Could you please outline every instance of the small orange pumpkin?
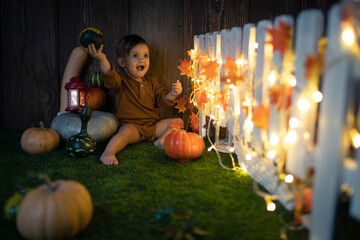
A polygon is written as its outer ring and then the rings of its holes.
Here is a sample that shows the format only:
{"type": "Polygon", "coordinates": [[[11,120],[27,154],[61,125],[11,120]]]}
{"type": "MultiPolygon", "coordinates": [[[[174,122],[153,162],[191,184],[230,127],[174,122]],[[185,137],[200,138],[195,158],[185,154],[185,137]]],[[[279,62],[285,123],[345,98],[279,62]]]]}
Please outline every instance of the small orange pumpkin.
{"type": "Polygon", "coordinates": [[[44,123],[42,121],[39,123],[40,127],[41,128],[38,128],[32,127],[28,129],[22,134],[21,141],[21,146],[24,151],[30,154],[38,154],[53,151],[57,149],[60,141],[60,137],[58,133],[52,129],[44,127],[44,123]]]}
{"type": "Polygon", "coordinates": [[[167,135],[164,142],[164,146],[167,156],[179,162],[189,162],[201,156],[205,148],[205,144],[203,139],[197,134],[192,132],[188,132],[181,130],[183,131],[173,131],[167,135]]]}
{"type": "Polygon", "coordinates": [[[102,109],[104,105],[106,100],[106,96],[104,91],[100,88],[88,88],[86,91],[88,100],[87,104],[93,111],[102,109]]]}
{"type": "Polygon", "coordinates": [[[41,185],[27,193],[21,202],[17,215],[16,224],[18,230],[25,239],[66,239],[74,237],[77,233],[85,228],[90,221],[93,213],[93,207],[90,194],[84,186],[78,182],[70,180],[57,180],[53,182],[46,176],[42,176],[46,183],[41,185]]]}

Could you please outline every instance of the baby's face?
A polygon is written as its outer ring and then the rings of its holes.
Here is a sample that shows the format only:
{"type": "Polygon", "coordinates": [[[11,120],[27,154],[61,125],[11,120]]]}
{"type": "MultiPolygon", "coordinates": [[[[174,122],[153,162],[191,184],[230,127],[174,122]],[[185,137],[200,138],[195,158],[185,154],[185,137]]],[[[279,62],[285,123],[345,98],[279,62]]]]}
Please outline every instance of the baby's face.
{"type": "Polygon", "coordinates": [[[125,58],[122,65],[126,74],[135,80],[140,81],[143,76],[147,73],[150,64],[149,57],[149,50],[147,45],[145,44],[139,44],[132,48],[130,52],[125,58]]]}

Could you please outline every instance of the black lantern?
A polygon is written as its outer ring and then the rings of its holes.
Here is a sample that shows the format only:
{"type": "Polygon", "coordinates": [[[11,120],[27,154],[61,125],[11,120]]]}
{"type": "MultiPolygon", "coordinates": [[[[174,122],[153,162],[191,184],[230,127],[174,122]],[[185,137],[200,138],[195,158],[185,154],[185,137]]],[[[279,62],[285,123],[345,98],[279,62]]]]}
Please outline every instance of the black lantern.
{"type": "Polygon", "coordinates": [[[65,110],[68,111],[77,111],[82,109],[85,104],[86,100],[86,94],[87,84],[82,82],[82,79],[79,77],[72,77],[69,82],[65,84],[65,89],[67,90],[68,106],[65,110]]]}

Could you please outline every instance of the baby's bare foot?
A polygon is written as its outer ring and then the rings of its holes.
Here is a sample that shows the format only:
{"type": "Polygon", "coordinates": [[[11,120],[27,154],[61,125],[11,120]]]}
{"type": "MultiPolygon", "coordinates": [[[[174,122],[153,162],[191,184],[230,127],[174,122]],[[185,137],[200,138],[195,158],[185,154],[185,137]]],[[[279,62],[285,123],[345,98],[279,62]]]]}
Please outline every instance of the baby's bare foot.
{"type": "Polygon", "coordinates": [[[104,163],[102,164],[109,165],[118,165],[119,163],[115,155],[110,153],[105,152],[101,155],[100,160],[104,163]]]}
{"type": "Polygon", "coordinates": [[[159,148],[164,149],[164,140],[160,139],[159,139],[155,141],[154,144],[155,146],[159,148]]]}

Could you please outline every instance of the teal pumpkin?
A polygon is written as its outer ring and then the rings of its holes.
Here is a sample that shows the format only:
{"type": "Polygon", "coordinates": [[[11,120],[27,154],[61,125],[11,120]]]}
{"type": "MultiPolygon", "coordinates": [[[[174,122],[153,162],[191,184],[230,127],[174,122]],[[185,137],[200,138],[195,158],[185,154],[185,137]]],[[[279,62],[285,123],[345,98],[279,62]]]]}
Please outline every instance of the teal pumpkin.
{"type": "Polygon", "coordinates": [[[89,75],[89,79],[88,81],[90,86],[94,88],[102,88],[104,87],[104,83],[99,72],[93,72],[89,75]]]}
{"type": "Polygon", "coordinates": [[[87,48],[89,44],[94,44],[96,49],[101,48],[99,47],[103,44],[104,40],[103,34],[98,29],[94,28],[86,28],[81,32],[79,37],[80,41],[80,43],[83,47],[87,48]]]}
{"type": "Polygon", "coordinates": [[[85,157],[87,156],[95,150],[96,146],[96,141],[91,136],[87,134],[87,124],[91,117],[91,111],[90,107],[86,104],[80,112],[81,125],[81,129],[80,133],[70,137],[66,144],[66,147],[65,147],[68,152],[70,156],[77,157],[85,157]]]}

